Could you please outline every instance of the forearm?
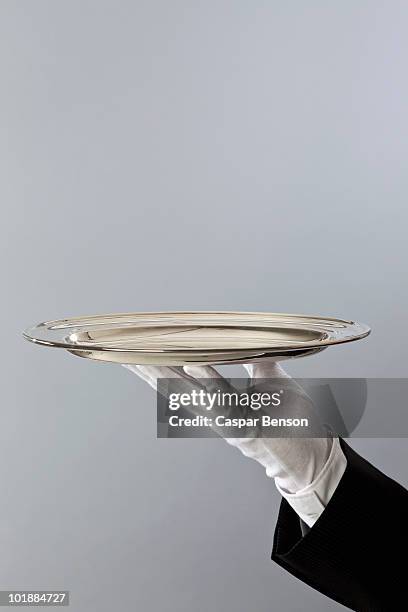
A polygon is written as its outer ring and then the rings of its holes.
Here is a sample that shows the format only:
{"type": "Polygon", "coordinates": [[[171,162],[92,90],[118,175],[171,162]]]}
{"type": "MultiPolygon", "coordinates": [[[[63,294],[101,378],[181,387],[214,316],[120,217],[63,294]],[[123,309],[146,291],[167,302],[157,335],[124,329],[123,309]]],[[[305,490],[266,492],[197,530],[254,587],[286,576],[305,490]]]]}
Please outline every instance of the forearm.
{"type": "Polygon", "coordinates": [[[310,530],[303,536],[299,518],[286,499],[282,500],[274,541],[272,559],[295,576],[326,595],[354,610],[380,611],[406,609],[405,578],[405,566],[401,559],[401,551],[405,551],[408,540],[406,525],[408,513],[408,494],[406,490],[367,462],[342,441],[341,445],[347,462],[346,468],[330,500],[310,530]]]}

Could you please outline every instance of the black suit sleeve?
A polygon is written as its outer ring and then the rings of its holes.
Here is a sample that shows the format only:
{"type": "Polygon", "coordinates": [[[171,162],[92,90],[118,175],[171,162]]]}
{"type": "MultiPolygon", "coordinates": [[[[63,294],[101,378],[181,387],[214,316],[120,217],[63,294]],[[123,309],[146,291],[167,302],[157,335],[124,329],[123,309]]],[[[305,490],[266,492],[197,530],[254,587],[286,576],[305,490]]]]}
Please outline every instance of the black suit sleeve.
{"type": "Polygon", "coordinates": [[[282,500],[273,543],[272,559],[289,572],[318,591],[353,610],[368,612],[408,610],[408,564],[406,558],[408,551],[408,492],[400,485],[382,473],[341,441],[342,448],[347,458],[347,468],[337,488],[325,510],[310,530],[303,530],[297,515],[284,498],[282,500]]]}

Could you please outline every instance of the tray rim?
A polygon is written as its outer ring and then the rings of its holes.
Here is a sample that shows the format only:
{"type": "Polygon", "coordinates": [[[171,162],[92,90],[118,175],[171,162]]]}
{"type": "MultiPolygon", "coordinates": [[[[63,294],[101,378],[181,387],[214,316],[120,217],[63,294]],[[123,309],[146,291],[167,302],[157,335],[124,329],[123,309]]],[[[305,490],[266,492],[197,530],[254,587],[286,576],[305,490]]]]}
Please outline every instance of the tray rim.
{"type": "Polygon", "coordinates": [[[62,348],[66,350],[124,353],[148,354],[157,355],[189,353],[194,354],[212,354],[216,355],[224,352],[244,353],[250,350],[274,352],[283,351],[290,353],[301,349],[324,348],[332,345],[348,343],[367,337],[371,332],[371,328],[366,324],[335,317],[289,313],[260,311],[184,310],[170,310],[168,311],[137,311],[118,313],[109,313],[94,315],[83,315],[76,317],[69,317],[44,321],[26,329],[22,332],[23,338],[32,343],[55,348],[62,348]],[[355,331],[352,337],[340,338],[329,336],[325,340],[305,342],[301,345],[282,347],[260,346],[252,349],[248,348],[240,348],[230,349],[222,348],[200,349],[155,349],[108,347],[97,345],[69,344],[65,342],[44,339],[35,336],[36,331],[54,324],[72,321],[81,321],[105,317],[147,316],[164,315],[228,315],[289,317],[314,321],[324,321],[344,324],[355,331]]]}

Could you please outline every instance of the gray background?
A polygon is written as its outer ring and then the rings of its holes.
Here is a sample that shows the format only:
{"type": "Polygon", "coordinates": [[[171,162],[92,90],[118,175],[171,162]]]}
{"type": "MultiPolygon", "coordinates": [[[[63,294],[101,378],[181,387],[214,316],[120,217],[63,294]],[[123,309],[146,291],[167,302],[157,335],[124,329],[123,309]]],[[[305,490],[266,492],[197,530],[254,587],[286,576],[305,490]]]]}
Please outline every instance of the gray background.
{"type": "MultiPolygon", "coordinates": [[[[408,127],[407,2],[394,1],[112,1],[2,0],[0,5],[2,273],[2,399],[0,437],[0,588],[70,588],[73,611],[105,612],[110,610],[256,612],[344,609],[283,572],[268,560],[279,498],[261,468],[219,440],[156,440],[155,435],[155,398],[151,390],[121,367],[78,360],[60,351],[33,347],[20,338],[21,329],[37,321],[71,315],[151,309],[244,309],[329,314],[368,322],[374,331],[370,339],[288,364],[288,371],[299,376],[406,376],[407,252],[406,248],[408,127]]],[[[407,484],[406,440],[355,440],[352,445],[387,473],[407,484]]]]}

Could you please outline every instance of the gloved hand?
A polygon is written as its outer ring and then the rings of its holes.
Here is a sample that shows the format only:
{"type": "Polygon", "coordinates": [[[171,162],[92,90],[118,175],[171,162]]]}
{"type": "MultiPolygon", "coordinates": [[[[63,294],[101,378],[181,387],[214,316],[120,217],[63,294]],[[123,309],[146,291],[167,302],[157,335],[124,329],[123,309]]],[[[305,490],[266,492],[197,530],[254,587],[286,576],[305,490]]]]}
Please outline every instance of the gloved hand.
{"type": "MultiPolygon", "coordinates": [[[[274,479],[278,489],[286,498],[305,522],[311,526],[323,510],[328,501],[325,497],[333,492],[345,468],[345,459],[337,440],[332,438],[329,434],[314,438],[296,437],[277,437],[269,438],[257,436],[255,431],[251,437],[235,438],[225,438],[229,444],[236,447],[246,456],[255,460],[264,467],[268,476],[274,479]],[[320,488],[319,495],[313,490],[313,482],[320,480],[326,471],[331,481],[320,488]],[[332,474],[328,468],[332,455],[335,460],[331,468],[332,474]]],[[[187,390],[192,386],[203,386],[210,391],[216,381],[218,386],[231,390],[227,381],[213,367],[205,366],[165,367],[161,366],[139,366],[123,364],[126,368],[135,373],[156,390],[158,378],[178,378],[187,390]]],[[[304,416],[305,410],[314,410],[306,395],[296,391],[299,387],[284,371],[280,365],[272,360],[265,361],[244,366],[251,379],[251,384],[261,386],[263,393],[268,385],[268,379],[279,378],[282,386],[292,391],[285,398],[286,407],[290,409],[291,414],[299,412],[304,416]]]]}

